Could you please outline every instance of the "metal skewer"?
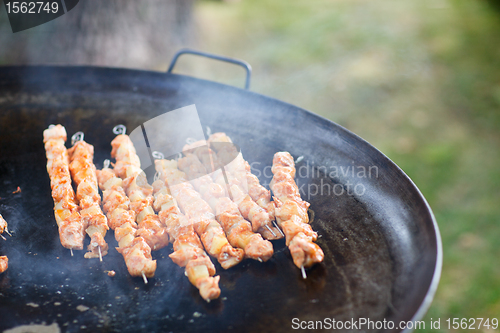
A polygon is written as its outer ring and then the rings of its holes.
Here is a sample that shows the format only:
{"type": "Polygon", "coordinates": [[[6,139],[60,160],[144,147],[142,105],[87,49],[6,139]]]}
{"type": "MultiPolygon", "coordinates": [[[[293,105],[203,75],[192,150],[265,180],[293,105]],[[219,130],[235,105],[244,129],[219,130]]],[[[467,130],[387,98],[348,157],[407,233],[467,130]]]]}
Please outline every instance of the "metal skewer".
{"type": "Polygon", "coordinates": [[[121,124],[117,125],[113,128],[113,133],[117,135],[124,134],[126,134],[126,126],[125,126],[121,124]]]}
{"type": "MultiPolygon", "coordinates": [[[[84,133],[80,131],[75,133],[74,133],[72,137],[71,138],[71,143],[73,147],[77,141],[83,141],[84,137],[84,133]]],[[[73,251],[74,250],[70,249],[71,256],[74,256],[73,251]]]]}
{"type": "Polygon", "coordinates": [[[285,235],[281,229],[279,227],[275,221],[273,221],[273,225],[277,228],[283,237],[285,237],[285,235]]]}
{"type": "Polygon", "coordinates": [[[154,175],[154,180],[153,178],[154,182],[155,182],[160,179],[161,176],[159,172],[156,172],[154,175]]]}
{"type": "Polygon", "coordinates": [[[152,154],[153,158],[156,159],[163,159],[165,158],[163,153],[162,153],[158,151],[153,151],[152,154]]]}
{"type": "Polygon", "coordinates": [[[145,284],[148,284],[148,280],[147,279],[144,272],[142,271],[141,273],[145,284]]]}
{"type": "Polygon", "coordinates": [[[75,145],[75,143],[79,141],[83,141],[84,137],[84,133],[80,131],[78,132],[76,132],[71,138],[71,144],[74,145],[75,145]]]}
{"type": "MultiPolygon", "coordinates": [[[[73,136],[71,138],[71,142],[73,146],[79,141],[83,141],[84,139],[84,133],[80,131],[73,134],[73,136]]],[[[102,262],[102,254],[100,246],[98,246],[98,249],[100,262],[102,262]]],[[[108,162],[108,165],[106,166],[109,166],[109,161],[110,160],[105,160],[104,164],[106,164],[106,161],[108,162]]],[[[73,257],[73,253],[71,249],[71,254],[73,257]]],[[[119,124],[118,126],[120,126],[119,124]]]]}
{"type": "Polygon", "coordinates": [[[276,235],[273,230],[268,226],[270,225],[266,225],[266,227],[276,238],[276,235]]]}
{"type": "Polygon", "coordinates": [[[301,271],[303,279],[306,279],[307,277],[304,267],[305,266],[301,266],[301,271]]]}
{"type": "Polygon", "coordinates": [[[6,240],[6,238],[2,235],[0,233],[0,237],[4,240],[6,240]]]}

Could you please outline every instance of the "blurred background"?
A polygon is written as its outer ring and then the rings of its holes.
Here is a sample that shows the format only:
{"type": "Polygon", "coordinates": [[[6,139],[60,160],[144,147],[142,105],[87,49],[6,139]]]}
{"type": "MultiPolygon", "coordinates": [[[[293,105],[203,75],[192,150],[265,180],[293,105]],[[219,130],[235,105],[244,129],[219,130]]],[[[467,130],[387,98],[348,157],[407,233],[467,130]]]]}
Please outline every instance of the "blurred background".
{"type": "MultiPolygon", "coordinates": [[[[334,121],[366,139],[399,165],[415,182],[431,205],[441,230],[444,249],[444,265],[439,289],[425,320],[454,317],[500,317],[500,99],[500,2],[483,0],[275,0],[271,1],[163,0],[134,1],[118,0],[82,0],[72,11],[60,18],[36,28],[13,34],[8,25],[5,9],[0,9],[0,65],[25,63],[80,64],[127,67],[165,71],[173,54],[182,46],[247,60],[253,67],[252,90],[302,107],[334,121]]],[[[180,60],[177,72],[240,86],[244,83],[244,72],[239,68],[186,56],[180,60]]]]}

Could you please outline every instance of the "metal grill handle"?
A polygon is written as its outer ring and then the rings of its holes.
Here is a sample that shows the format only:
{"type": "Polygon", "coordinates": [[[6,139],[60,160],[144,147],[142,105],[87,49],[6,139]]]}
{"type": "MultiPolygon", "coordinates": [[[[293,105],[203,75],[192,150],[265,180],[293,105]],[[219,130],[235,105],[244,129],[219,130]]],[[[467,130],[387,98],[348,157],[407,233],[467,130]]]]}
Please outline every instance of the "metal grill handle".
{"type": "Polygon", "coordinates": [[[195,55],[208,58],[230,63],[240,66],[244,68],[246,72],[245,89],[249,90],[250,86],[251,74],[252,69],[250,64],[245,61],[237,59],[221,56],[204,52],[188,49],[182,49],[175,54],[167,71],[167,73],[171,73],[176,64],[179,57],[184,54],[188,54],[195,55]]]}

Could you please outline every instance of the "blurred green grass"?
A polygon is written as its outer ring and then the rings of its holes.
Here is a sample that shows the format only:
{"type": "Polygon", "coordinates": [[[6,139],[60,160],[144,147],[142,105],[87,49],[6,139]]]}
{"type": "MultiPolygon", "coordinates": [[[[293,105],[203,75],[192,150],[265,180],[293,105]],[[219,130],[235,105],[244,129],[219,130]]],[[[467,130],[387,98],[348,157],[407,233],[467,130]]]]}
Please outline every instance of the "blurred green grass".
{"type": "MultiPolygon", "coordinates": [[[[286,101],[324,116],[342,125],[366,139],[396,162],[415,182],[429,202],[436,216],[442,235],[444,251],[444,265],[439,289],[425,320],[440,318],[500,317],[500,225],[500,80],[500,11],[493,1],[437,0],[389,1],[347,0],[285,0],[244,0],[236,2],[202,1],[197,4],[196,16],[199,27],[201,48],[208,51],[244,59],[253,65],[252,90],[286,101]]],[[[208,64],[196,69],[198,74],[241,86],[243,74],[217,68],[208,64]]]]}

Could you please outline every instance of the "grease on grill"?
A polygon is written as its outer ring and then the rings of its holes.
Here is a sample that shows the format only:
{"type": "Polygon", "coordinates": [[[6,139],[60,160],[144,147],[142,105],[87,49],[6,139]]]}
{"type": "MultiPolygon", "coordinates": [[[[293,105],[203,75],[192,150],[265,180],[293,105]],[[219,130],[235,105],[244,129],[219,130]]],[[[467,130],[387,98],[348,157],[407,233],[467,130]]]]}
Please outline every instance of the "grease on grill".
{"type": "Polygon", "coordinates": [[[53,323],[53,324],[47,326],[44,324],[38,325],[34,324],[30,325],[23,325],[19,326],[3,331],[3,333],[29,333],[33,332],[40,333],[60,333],[61,331],[57,323],[53,323]]]}
{"type": "Polygon", "coordinates": [[[84,305],[79,305],[75,308],[79,311],[82,312],[88,311],[89,309],[90,308],[84,305]]]}

